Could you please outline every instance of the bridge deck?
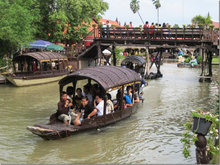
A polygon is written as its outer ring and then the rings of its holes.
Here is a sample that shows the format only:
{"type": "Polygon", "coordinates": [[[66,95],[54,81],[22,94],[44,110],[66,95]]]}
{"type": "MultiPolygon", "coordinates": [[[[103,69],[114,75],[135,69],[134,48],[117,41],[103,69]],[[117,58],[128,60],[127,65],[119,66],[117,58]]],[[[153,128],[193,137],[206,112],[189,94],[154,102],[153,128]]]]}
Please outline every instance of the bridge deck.
{"type": "Polygon", "coordinates": [[[128,44],[126,43],[135,44],[144,44],[148,43],[152,45],[161,45],[165,44],[172,45],[180,45],[184,44],[185,45],[192,46],[201,45],[201,43],[213,44],[218,42],[218,34],[216,33],[212,30],[206,30],[199,28],[186,28],[188,29],[176,28],[169,29],[161,28],[147,29],[135,28],[123,29],[125,28],[110,29],[104,28],[100,28],[98,29],[94,29],[94,39],[95,41],[99,41],[102,43],[107,43],[128,44]]]}

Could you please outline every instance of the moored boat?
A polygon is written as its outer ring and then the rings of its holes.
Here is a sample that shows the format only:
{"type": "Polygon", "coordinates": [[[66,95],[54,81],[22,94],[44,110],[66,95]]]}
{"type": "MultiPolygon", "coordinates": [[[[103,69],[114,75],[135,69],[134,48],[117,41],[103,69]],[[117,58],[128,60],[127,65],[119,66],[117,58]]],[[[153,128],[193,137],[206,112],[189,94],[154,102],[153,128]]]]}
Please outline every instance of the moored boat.
{"type": "Polygon", "coordinates": [[[35,85],[53,82],[58,81],[64,77],[68,72],[68,60],[66,56],[53,52],[29,52],[31,53],[26,53],[15,57],[13,60],[13,73],[2,73],[3,76],[10,82],[14,85],[17,86],[26,86],[35,85]]]}
{"type": "MultiPolygon", "coordinates": [[[[120,98],[117,100],[118,104],[118,108],[113,111],[114,112],[108,113],[106,111],[106,99],[104,99],[104,112],[102,116],[96,116],[92,118],[83,120],[80,126],[74,125],[65,125],[62,121],[58,120],[56,112],[50,116],[50,120],[48,124],[36,124],[33,126],[28,126],[27,129],[33,133],[47,140],[56,139],[67,137],[76,133],[87,130],[100,128],[117,122],[126,118],[132,115],[137,109],[139,103],[135,103],[130,107],[125,107],[123,100],[124,89],[128,86],[130,86],[134,89],[136,87],[140,85],[141,81],[140,76],[135,72],[129,69],[121,67],[111,66],[100,66],[98,67],[92,67],[79,70],[70,74],[59,81],[60,89],[60,94],[67,87],[73,87],[74,91],[77,87],[83,83],[92,84],[98,84],[101,89],[102,89],[104,96],[108,93],[113,95],[117,91],[121,91],[117,98],[120,98]]],[[[133,96],[131,100],[134,100],[133,96]]],[[[113,99],[116,97],[112,97],[113,99]]]]}

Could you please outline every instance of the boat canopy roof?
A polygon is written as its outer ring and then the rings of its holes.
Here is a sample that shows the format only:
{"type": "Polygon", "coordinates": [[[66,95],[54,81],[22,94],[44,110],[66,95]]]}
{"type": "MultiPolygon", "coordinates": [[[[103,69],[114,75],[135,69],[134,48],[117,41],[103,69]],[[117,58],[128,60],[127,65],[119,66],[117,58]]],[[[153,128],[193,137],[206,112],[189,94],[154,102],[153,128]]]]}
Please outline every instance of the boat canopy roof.
{"type": "Polygon", "coordinates": [[[61,86],[65,86],[65,85],[74,81],[85,79],[90,79],[95,81],[101,85],[106,91],[115,88],[120,87],[120,86],[135,82],[140,82],[141,80],[139,75],[135,72],[127,68],[125,68],[117,66],[98,66],[94,67],[91,67],[79,70],[72,73],[60,80],[59,83],[61,86]]]}
{"type": "Polygon", "coordinates": [[[39,61],[40,62],[56,61],[61,60],[68,60],[67,56],[59,54],[60,53],[52,52],[28,52],[30,53],[26,53],[15,57],[14,60],[15,61],[22,58],[27,57],[31,57],[39,61]]]}
{"type": "Polygon", "coordinates": [[[140,66],[145,64],[146,62],[146,60],[140,56],[134,55],[132,55],[127,57],[122,61],[121,65],[125,65],[130,62],[133,63],[134,63],[140,66]]]}

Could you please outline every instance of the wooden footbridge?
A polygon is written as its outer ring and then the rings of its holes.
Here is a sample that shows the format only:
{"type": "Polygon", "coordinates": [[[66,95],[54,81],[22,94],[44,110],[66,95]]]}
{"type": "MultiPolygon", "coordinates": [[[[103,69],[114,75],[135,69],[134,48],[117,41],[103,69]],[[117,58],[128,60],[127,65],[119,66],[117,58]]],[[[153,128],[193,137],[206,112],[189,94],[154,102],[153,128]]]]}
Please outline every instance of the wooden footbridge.
{"type": "MultiPolygon", "coordinates": [[[[148,54],[149,49],[152,47],[156,48],[158,52],[159,60],[161,60],[163,51],[166,49],[185,48],[192,48],[196,49],[199,48],[202,59],[202,72],[200,76],[200,81],[202,81],[206,78],[212,76],[212,67],[211,63],[213,54],[214,53],[218,54],[218,32],[213,30],[207,30],[200,28],[169,28],[171,29],[163,28],[149,28],[145,29],[139,28],[127,28],[129,29],[121,28],[115,28],[111,29],[107,28],[94,28],[91,34],[93,42],[90,46],[77,55],[80,57],[90,54],[89,56],[93,58],[97,58],[97,64],[99,65],[103,56],[102,51],[103,50],[110,46],[112,47],[113,60],[113,64],[116,65],[116,61],[115,50],[116,46],[120,46],[133,47],[137,46],[146,48],[148,54]]],[[[158,72],[160,72],[160,66],[157,67],[158,72]]]]}

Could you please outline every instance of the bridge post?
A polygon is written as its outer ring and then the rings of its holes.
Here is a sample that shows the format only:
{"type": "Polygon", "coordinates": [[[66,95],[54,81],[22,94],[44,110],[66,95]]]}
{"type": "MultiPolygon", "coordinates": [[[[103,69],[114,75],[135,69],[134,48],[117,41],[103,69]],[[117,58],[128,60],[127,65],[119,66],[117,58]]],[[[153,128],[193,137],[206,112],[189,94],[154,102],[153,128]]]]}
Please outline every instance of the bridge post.
{"type": "Polygon", "coordinates": [[[147,66],[145,66],[145,76],[148,76],[150,71],[150,64],[149,51],[149,46],[146,46],[146,54],[147,66]]]}
{"type": "Polygon", "coordinates": [[[209,52],[208,59],[209,70],[209,74],[208,75],[212,77],[212,60],[213,54],[210,50],[209,52]]]}
{"type": "Polygon", "coordinates": [[[159,48],[159,59],[157,69],[157,75],[158,77],[162,77],[163,76],[160,71],[161,60],[163,51],[162,47],[160,50],[159,48]]]}
{"type": "Polygon", "coordinates": [[[115,49],[116,47],[114,43],[112,46],[113,62],[113,65],[116,66],[116,62],[117,58],[116,60],[116,54],[115,49]]]}
{"type": "Polygon", "coordinates": [[[101,52],[102,54],[101,50],[101,46],[99,41],[97,44],[98,60],[97,65],[100,66],[101,66],[101,59],[102,55],[101,52]]]}

